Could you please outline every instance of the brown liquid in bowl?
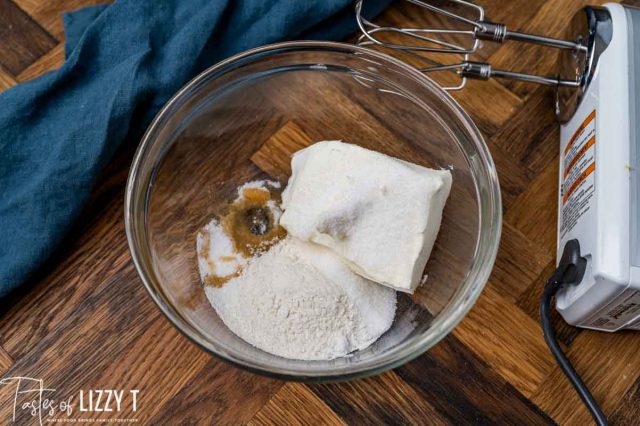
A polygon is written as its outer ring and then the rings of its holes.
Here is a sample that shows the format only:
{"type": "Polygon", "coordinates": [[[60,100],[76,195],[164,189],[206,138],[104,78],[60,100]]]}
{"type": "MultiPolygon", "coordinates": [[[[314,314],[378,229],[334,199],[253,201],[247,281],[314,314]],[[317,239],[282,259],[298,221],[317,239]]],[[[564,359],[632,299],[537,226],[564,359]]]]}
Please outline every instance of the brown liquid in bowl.
{"type": "MultiPolygon", "coordinates": [[[[245,188],[243,192],[243,198],[231,204],[228,212],[221,220],[222,227],[233,242],[235,250],[248,258],[266,251],[286,235],[286,230],[275,222],[272,211],[267,205],[274,195],[271,191],[254,188],[245,188]]],[[[276,194],[273,200],[280,204],[280,197],[276,194]]]]}
{"type": "MultiPolygon", "coordinates": [[[[262,254],[286,236],[286,230],[278,224],[268,203],[273,200],[276,204],[280,204],[281,200],[279,194],[265,188],[244,188],[241,197],[229,205],[227,213],[219,219],[225,234],[231,239],[235,252],[249,258],[262,254]]],[[[226,276],[210,275],[206,276],[204,284],[220,287],[233,278],[237,277],[243,271],[239,269],[234,273],[226,276]]],[[[205,228],[200,231],[205,237],[205,242],[199,255],[208,261],[212,270],[216,269],[209,257],[210,245],[210,238],[209,233],[205,228]]],[[[229,259],[219,258],[223,261],[227,260],[231,261],[235,259],[230,255],[229,259]]]]}

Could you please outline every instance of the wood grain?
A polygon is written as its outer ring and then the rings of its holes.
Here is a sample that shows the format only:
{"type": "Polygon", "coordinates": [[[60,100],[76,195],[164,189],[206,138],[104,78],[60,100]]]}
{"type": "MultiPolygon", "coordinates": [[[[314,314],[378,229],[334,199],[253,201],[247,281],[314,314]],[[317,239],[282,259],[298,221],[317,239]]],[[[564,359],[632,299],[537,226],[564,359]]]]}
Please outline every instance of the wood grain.
{"type": "Polygon", "coordinates": [[[304,425],[308,424],[321,425],[345,425],[346,423],[306,386],[298,383],[287,383],[258,411],[248,423],[249,426],[268,425],[274,426],[281,425],[304,425]]]}
{"type": "Polygon", "coordinates": [[[283,383],[273,379],[262,377],[243,371],[217,360],[212,360],[196,372],[195,377],[181,391],[178,397],[172,399],[164,405],[155,417],[150,420],[148,424],[163,424],[169,419],[176,424],[240,424],[248,422],[270,399],[272,395],[282,387],[283,383]]]}
{"type": "Polygon", "coordinates": [[[509,223],[505,222],[502,229],[503,234],[499,254],[489,281],[508,299],[515,300],[528,288],[529,283],[537,278],[543,269],[553,257],[552,253],[542,249],[509,223]]]}
{"type": "Polygon", "coordinates": [[[3,374],[9,370],[13,363],[13,361],[7,352],[0,346],[0,374],[3,374]]]}
{"type": "Polygon", "coordinates": [[[9,73],[5,71],[0,66],[0,91],[6,90],[7,89],[17,84],[17,82],[9,73]]]}
{"type": "Polygon", "coordinates": [[[423,356],[399,368],[397,372],[402,379],[420,391],[424,399],[442,413],[450,424],[495,424],[506,423],[522,425],[536,425],[549,424],[550,420],[545,414],[529,401],[510,384],[506,382],[480,359],[472,353],[455,337],[449,336],[423,356]]]}
{"type": "Polygon", "coordinates": [[[554,104],[555,95],[553,89],[546,86],[540,86],[530,96],[525,104],[510,119],[503,127],[490,138],[494,144],[503,148],[509,155],[525,168],[530,176],[537,176],[541,170],[547,167],[557,159],[557,142],[559,138],[558,128],[555,122],[555,115],[553,109],[549,106],[554,104]],[[537,127],[530,124],[532,120],[538,123],[537,127]],[[523,143],[524,139],[530,143],[523,143]]]}
{"type": "Polygon", "coordinates": [[[295,152],[308,146],[314,141],[294,122],[288,122],[261,146],[250,158],[252,162],[262,170],[273,178],[285,182],[291,174],[291,155],[295,152]]]}
{"type": "Polygon", "coordinates": [[[323,400],[332,410],[349,424],[362,424],[366,423],[379,424],[399,424],[419,420],[435,425],[447,424],[446,419],[432,406],[430,401],[422,396],[420,392],[403,380],[395,372],[389,372],[377,377],[340,384],[328,384],[311,386],[311,390],[323,400]]]}
{"type": "MultiPolygon", "coordinates": [[[[567,354],[594,396],[599,402],[604,412],[609,413],[615,410],[637,379],[639,373],[637,364],[640,360],[640,340],[636,337],[634,332],[624,331],[615,333],[604,333],[582,332],[574,340],[568,350],[567,354]]],[[[564,424],[587,424],[590,420],[590,416],[575,394],[567,381],[563,379],[559,367],[555,367],[533,396],[532,400],[559,423],[564,424]],[[557,396],[564,395],[563,399],[557,396]]]]}
{"type": "Polygon", "coordinates": [[[101,0],[67,0],[63,1],[21,0],[15,0],[13,1],[25,11],[55,38],[62,41],[64,37],[62,15],[67,12],[71,12],[81,7],[110,2],[101,0]]]}
{"type": "Polygon", "coordinates": [[[611,416],[611,420],[612,424],[627,425],[632,425],[637,423],[640,418],[640,380],[636,380],[636,382],[629,390],[621,402],[611,416]]]}
{"type": "Polygon", "coordinates": [[[0,52],[0,66],[15,76],[56,45],[56,40],[35,21],[11,0],[0,0],[0,38],[2,45],[0,52]]]}
{"type": "MultiPolygon", "coordinates": [[[[287,383],[245,372],[209,356],[175,330],[152,303],[138,277],[128,251],[123,220],[124,185],[135,145],[124,146],[99,178],[88,205],[58,252],[37,274],[33,282],[0,305],[0,377],[30,375],[43,378],[47,385],[72,396],[82,389],[109,388],[140,389],[140,411],[106,414],[101,418],[136,416],[140,424],[331,424],[481,424],[590,425],[589,416],[546,349],[538,323],[538,304],[542,287],[555,266],[558,126],[553,115],[553,89],[499,79],[485,82],[472,81],[464,91],[451,93],[482,131],[499,173],[505,221],[497,261],[485,291],[455,331],[425,354],[392,371],[371,378],[344,383],[318,384],[287,383]]],[[[316,120],[274,119],[263,127],[248,125],[237,129],[241,117],[262,115],[261,108],[247,108],[242,99],[231,99],[232,119],[227,123],[203,124],[203,134],[188,134],[171,156],[171,163],[159,172],[158,185],[167,197],[180,191],[187,198],[189,207],[169,208],[165,217],[156,217],[149,225],[170,235],[198,228],[184,219],[196,211],[204,217],[217,213],[213,207],[219,194],[231,194],[237,182],[230,182],[206,194],[169,171],[195,163],[194,172],[214,180],[234,169],[239,180],[272,177],[285,181],[290,172],[289,155],[312,141],[354,135],[356,142],[406,159],[421,158],[425,165],[443,164],[455,157],[445,150],[430,152],[414,141],[423,137],[418,126],[405,126],[417,118],[415,111],[399,110],[385,116],[358,99],[358,93],[309,81],[313,102],[291,103],[295,86],[251,95],[270,102],[283,118],[292,111],[315,108],[316,120]],[[208,133],[222,139],[254,134],[266,142],[261,145],[220,143],[201,159],[188,147],[208,142],[208,133]],[[358,125],[358,130],[326,125],[334,114],[342,115],[358,125]]],[[[554,310],[553,322],[568,354],[615,425],[640,425],[640,341],[636,333],[601,333],[569,327],[554,310]]],[[[0,0],[0,91],[61,66],[64,60],[63,13],[99,0],[0,0]]],[[[490,20],[508,23],[509,28],[560,36],[572,14],[585,4],[599,4],[605,0],[479,0],[490,20]]],[[[552,74],[556,51],[512,42],[501,45],[485,43],[476,59],[488,60],[497,68],[552,74]]],[[[401,1],[397,1],[376,20],[382,24],[412,26],[444,25],[447,21],[401,1]]],[[[433,313],[449,301],[450,290],[426,285],[413,298],[433,313]]],[[[456,281],[461,275],[449,266],[460,259],[443,243],[436,254],[443,262],[432,271],[434,279],[456,281]]],[[[465,245],[472,225],[448,225],[442,238],[465,245]]],[[[0,424],[12,410],[7,387],[0,387],[0,424]]],[[[157,241],[169,257],[179,248],[160,233],[157,241]]],[[[472,209],[464,193],[455,193],[449,202],[472,209]]],[[[176,271],[198,277],[191,264],[176,263],[176,271]]],[[[414,57],[398,53],[398,57],[414,65],[422,63],[414,57]]],[[[21,412],[15,424],[30,424],[31,417],[21,412]]],[[[206,303],[184,289],[192,304],[206,303]]],[[[444,74],[435,78],[451,84],[456,77],[444,74]]],[[[172,205],[160,190],[156,201],[172,205]]],[[[371,103],[386,101],[380,96],[371,103]]]]}
{"type": "Polygon", "coordinates": [[[503,297],[489,286],[467,316],[454,331],[454,335],[502,377],[520,391],[524,396],[529,397],[535,392],[546,377],[554,364],[553,359],[544,342],[538,322],[503,297]],[[490,323],[490,328],[484,325],[490,323]]]}
{"type": "Polygon", "coordinates": [[[64,62],[64,43],[58,43],[58,44],[30,65],[17,75],[18,81],[23,82],[33,79],[50,70],[59,68],[64,62]]]}
{"type": "Polygon", "coordinates": [[[180,393],[211,360],[209,356],[187,340],[174,328],[168,322],[155,320],[138,338],[138,344],[132,344],[123,352],[113,359],[111,363],[112,367],[104,371],[87,382],[86,387],[116,389],[123,383],[135,383],[140,395],[139,405],[144,408],[140,412],[139,419],[143,424],[147,423],[173,399],[180,393]],[[160,374],[149,374],[150,369],[160,374]]]}

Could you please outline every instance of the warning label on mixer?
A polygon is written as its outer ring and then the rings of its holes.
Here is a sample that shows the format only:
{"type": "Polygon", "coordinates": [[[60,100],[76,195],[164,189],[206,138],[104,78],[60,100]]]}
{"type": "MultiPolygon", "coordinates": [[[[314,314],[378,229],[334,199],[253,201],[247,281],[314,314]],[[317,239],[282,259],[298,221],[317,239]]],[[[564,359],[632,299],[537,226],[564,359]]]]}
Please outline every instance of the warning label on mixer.
{"type": "Polygon", "coordinates": [[[595,185],[594,173],[595,169],[595,117],[596,113],[594,109],[587,117],[574,133],[562,153],[562,166],[560,172],[562,176],[561,194],[562,204],[561,213],[562,217],[560,233],[562,237],[574,227],[582,216],[590,210],[593,200],[595,185]]]}
{"type": "MultiPolygon", "coordinates": [[[[614,331],[618,329],[633,320],[640,315],[640,292],[631,289],[627,289],[606,306],[586,320],[582,325],[585,326],[614,331]]],[[[637,321],[636,321],[626,327],[636,329],[637,321]]]]}

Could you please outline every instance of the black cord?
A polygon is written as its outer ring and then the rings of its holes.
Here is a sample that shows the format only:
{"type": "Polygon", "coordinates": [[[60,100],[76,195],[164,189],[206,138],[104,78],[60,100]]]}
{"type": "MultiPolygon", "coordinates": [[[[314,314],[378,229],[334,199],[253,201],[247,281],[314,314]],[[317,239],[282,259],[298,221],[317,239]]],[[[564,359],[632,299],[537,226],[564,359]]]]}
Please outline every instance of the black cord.
{"type": "Polygon", "coordinates": [[[587,387],[578,374],[571,363],[562,350],[557,340],[555,332],[551,323],[551,303],[553,298],[561,286],[560,278],[566,274],[566,269],[570,265],[563,265],[562,260],[554,276],[546,283],[540,305],[540,311],[541,323],[545,340],[556,361],[590,412],[595,422],[599,426],[607,426],[608,424],[606,417],[587,387]]]}

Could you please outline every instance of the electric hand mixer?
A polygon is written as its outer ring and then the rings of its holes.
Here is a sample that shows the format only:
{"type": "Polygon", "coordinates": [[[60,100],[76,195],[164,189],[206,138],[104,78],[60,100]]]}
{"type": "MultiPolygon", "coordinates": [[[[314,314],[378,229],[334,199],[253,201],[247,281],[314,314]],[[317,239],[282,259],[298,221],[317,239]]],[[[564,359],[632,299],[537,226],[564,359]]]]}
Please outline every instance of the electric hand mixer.
{"type": "Polygon", "coordinates": [[[461,90],[470,79],[506,78],[556,86],[556,116],[561,124],[558,214],[558,268],[545,287],[541,307],[542,323],[546,341],[560,365],[599,424],[606,424],[606,419],[557,343],[549,318],[552,296],[556,297],[556,308],[567,322],[576,326],[606,331],[625,329],[640,330],[640,285],[639,210],[640,186],[638,181],[640,124],[640,9],[611,3],[598,7],[585,7],[574,16],[568,28],[566,40],[511,31],[504,25],[487,21],[482,7],[462,0],[437,1],[405,0],[438,15],[457,28],[403,28],[379,26],[361,16],[362,0],[355,3],[357,20],[362,33],[357,44],[401,50],[428,64],[418,69],[426,73],[449,71],[461,77],[458,85],[443,85],[444,90],[461,90]],[[470,57],[482,48],[482,40],[499,43],[509,40],[539,44],[561,50],[557,77],[494,69],[489,63],[471,61],[470,57]],[[423,53],[456,55],[461,58],[460,62],[444,64],[427,57],[423,53]],[[441,4],[457,7],[457,13],[441,4]]]}

